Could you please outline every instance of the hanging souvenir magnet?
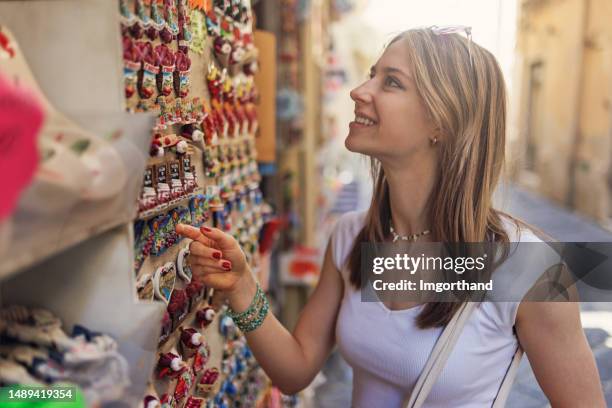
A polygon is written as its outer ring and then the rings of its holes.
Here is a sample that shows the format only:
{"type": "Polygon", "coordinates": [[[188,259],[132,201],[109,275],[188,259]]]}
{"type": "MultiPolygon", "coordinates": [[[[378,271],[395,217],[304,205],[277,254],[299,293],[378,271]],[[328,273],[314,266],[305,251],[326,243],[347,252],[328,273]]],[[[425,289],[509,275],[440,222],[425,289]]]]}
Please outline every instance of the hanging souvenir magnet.
{"type": "Polygon", "coordinates": [[[119,0],[119,6],[121,17],[121,27],[123,35],[127,35],[132,27],[136,22],[136,17],[129,8],[127,0],[119,0]]]}
{"type": "Polygon", "coordinates": [[[139,211],[142,212],[150,210],[154,208],[158,205],[157,194],[153,183],[153,179],[154,167],[149,165],[145,170],[143,182],[143,187],[140,199],[139,200],[139,211]]]}
{"type": "Polygon", "coordinates": [[[132,29],[132,34],[134,38],[138,38],[142,37],[143,33],[148,31],[152,24],[150,17],[146,14],[146,10],[142,0],[134,0],[136,14],[137,18],[135,26],[138,26],[136,33],[132,29]]]}
{"type": "Polygon", "coordinates": [[[198,227],[208,220],[209,216],[209,206],[208,201],[205,195],[199,194],[191,199],[189,206],[191,212],[192,220],[192,225],[198,227]]]}
{"type": "Polygon", "coordinates": [[[195,379],[193,373],[188,369],[180,373],[176,386],[174,393],[174,399],[176,403],[180,406],[180,405],[183,400],[188,394],[195,379]]]}
{"type": "Polygon", "coordinates": [[[185,290],[181,289],[173,290],[167,309],[169,314],[172,320],[172,326],[174,331],[178,327],[186,316],[189,310],[188,298],[185,290]]]}
{"type": "Polygon", "coordinates": [[[180,51],[177,51],[176,56],[176,71],[174,74],[174,87],[177,97],[181,97],[184,98],[188,96],[190,88],[189,78],[191,63],[191,59],[184,53],[180,51]]]}
{"type": "Polygon", "coordinates": [[[178,0],[178,24],[179,28],[178,39],[178,46],[180,51],[187,54],[192,39],[192,35],[190,29],[190,24],[188,12],[186,2],[186,0],[178,0]]]}
{"type": "Polygon", "coordinates": [[[237,333],[236,327],[231,317],[226,314],[222,314],[219,326],[219,330],[221,335],[227,339],[231,339],[235,337],[237,333]]]}
{"type": "Polygon", "coordinates": [[[188,366],[183,360],[175,349],[174,349],[169,352],[161,354],[159,356],[157,364],[157,367],[159,378],[175,378],[185,371],[188,371],[188,366]]]}
{"type": "Polygon", "coordinates": [[[123,53],[124,67],[123,71],[124,77],[124,90],[126,99],[129,99],[136,93],[138,81],[138,72],[142,65],[142,56],[139,48],[134,43],[130,37],[123,37],[123,53]]]}
{"type": "Polygon", "coordinates": [[[144,260],[148,257],[151,252],[153,244],[154,236],[148,222],[143,220],[137,220],[134,225],[134,253],[135,257],[134,262],[134,269],[137,273],[140,269],[144,260]]]}
{"type": "Polygon", "coordinates": [[[159,33],[165,25],[165,21],[161,15],[159,9],[158,0],[150,0],[150,25],[146,32],[147,37],[152,41],[156,39],[159,33]]]}
{"type": "Polygon", "coordinates": [[[204,328],[211,324],[214,319],[216,315],[216,312],[213,307],[207,306],[196,312],[196,319],[200,327],[204,328]]]}
{"type": "Polygon", "coordinates": [[[219,24],[219,20],[216,13],[211,8],[206,14],[205,20],[206,24],[206,28],[209,36],[214,37],[212,38],[219,36],[221,32],[221,29],[219,24]]]}
{"type": "Polygon", "coordinates": [[[182,166],[181,167],[183,175],[184,188],[186,192],[191,193],[197,189],[198,185],[198,180],[197,180],[194,166],[191,163],[191,155],[186,154],[182,157],[181,162],[182,166]]]}
{"type": "Polygon", "coordinates": [[[159,131],[160,130],[166,129],[169,125],[173,124],[172,119],[172,112],[169,104],[168,103],[168,99],[161,94],[157,99],[156,103],[159,108],[159,112],[158,123],[156,127],[159,131]]]}
{"type": "Polygon", "coordinates": [[[198,375],[207,363],[210,357],[210,349],[207,343],[203,341],[203,344],[199,346],[195,355],[192,368],[195,374],[198,375]]]}
{"type": "Polygon", "coordinates": [[[192,277],[192,273],[191,269],[187,263],[187,258],[189,254],[189,246],[186,246],[179,251],[177,258],[177,264],[178,274],[181,279],[187,283],[191,282],[192,277]]]}
{"type": "Polygon", "coordinates": [[[180,162],[179,160],[174,160],[169,163],[170,175],[170,191],[171,199],[175,201],[180,199],[185,193],[181,179],[180,162]]]}
{"type": "Polygon", "coordinates": [[[145,301],[152,301],[154,297],[154,287],[152,278],[150,274],[144,274],[139,280],[136,286],[137,290],[138,298],[145,301]]]}
{"type": "Polygon", "coordinates": [[[183,408],[204,408],[205,400],[203,399],[192,396],[189,396],[187,399],[183,408]]]}
{"type": "Polygon", "coordinates": [[[165,311],[162,319],[161,332],[159,340],[159,343],[162,343],[166,341],[169,336],[172,332],[172,319],[170,315],[167,311],[165,311]]]}
{"type": "Polygon", "coordinates": [[[157,77],[157,87],[161,95],[168,96],[171,94],[174,88],[174,79],[173,75],[175,68],[176,57],[174,52],[164,44],[159,44],[154,49],[158,56],[159,67],[158,69],[159,73],[157,77]]]}
{"type": "Polygon", "coordinates": [[[197,350],[203,343],[204,339],[201,333],[195,329],[190,327],[185,329],[181,328],[180,343],[182,354],[185,359],[189,359],[195,355],[197,350]]]}
{"type": "Polygon", "coordinates": [[[197,390],[200,395],[206,395],[213,389],[214,385],[219,377],[219,370],[215,367],[206,370],[198,382],[196,386],[197,390]]]}
{"type": "Polygon", "coordinates": [[[168,303],[172,294],[175,283],[176,275],[176,269],[174,263],[169,262],[164,265],[159,267],[156,271],[153,278],[154,290],[155,295],[158,299],[168,303]]]}
{"type": "Polygon", "coordinates": [[[189,304],[189,310],[194,310],[197,306],[205,296],[206,289],[200,281],[199,283],[196,279],[192,279],[185,289],[189,304]]]}
{"type": "Polygon", "coordinates": [[[170,187],[168,183],[168,176],[167,167],[166,163],[161,163],[155,166],[156,182],[157,196],[157,200],[159,204],[164,204],[168,203],[171,199],[171,194],[170,187]]]}
{"type": "Polygon", "coordinates": [[[161,40],[165,43],[169,43],[177,38],[179,30],[176,20],[176,9],[174,0],[164,0],[165,24],[159,34],[161,40]]]}
{"type": "Polygon", "coordinates": [[[140,50],[143,62],[143,68],[139,86],[139,94],[142,99],[148,99],[154,95],[156,88],[156,78],[159,73],[159,57],[157,53],[150,42],[141,41],[136,43],[140,50]]]}

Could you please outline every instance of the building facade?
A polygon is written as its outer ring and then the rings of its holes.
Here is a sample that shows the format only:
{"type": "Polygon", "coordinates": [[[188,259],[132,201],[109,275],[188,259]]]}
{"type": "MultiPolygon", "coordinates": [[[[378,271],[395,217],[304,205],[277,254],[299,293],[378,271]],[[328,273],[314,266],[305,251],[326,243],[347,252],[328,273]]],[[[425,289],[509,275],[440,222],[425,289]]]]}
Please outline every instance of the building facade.
{"type": "Polygon", "coordinates": [[[612,2],[608,0],[524,0],[520,4],[517,38],[517,52],[513,93],[514,121],[509,133],[509,146],[511,154],[511,175],[516,182],[578,212],[587,215],[609,229],[612,215],[612,125],[611,119],[612,75],[612,2]]]}

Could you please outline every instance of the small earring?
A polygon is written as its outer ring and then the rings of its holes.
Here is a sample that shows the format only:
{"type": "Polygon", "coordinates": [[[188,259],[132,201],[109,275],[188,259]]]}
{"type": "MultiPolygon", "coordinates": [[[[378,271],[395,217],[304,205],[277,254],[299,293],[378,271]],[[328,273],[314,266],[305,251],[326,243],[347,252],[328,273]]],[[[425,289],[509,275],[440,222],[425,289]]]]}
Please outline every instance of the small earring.
{"type": "Polygon", "coordinates": [[[437,137],[433,137],[435,138],[431,139],[431,143],[432,145],[436,145],[438,141],[437,137]]]}

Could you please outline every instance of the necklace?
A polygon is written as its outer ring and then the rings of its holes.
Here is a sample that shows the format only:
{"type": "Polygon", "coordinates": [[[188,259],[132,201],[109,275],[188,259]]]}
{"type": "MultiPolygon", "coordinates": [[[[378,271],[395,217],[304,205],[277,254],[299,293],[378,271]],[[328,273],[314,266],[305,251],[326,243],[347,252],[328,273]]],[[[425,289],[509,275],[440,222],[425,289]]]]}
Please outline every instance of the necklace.
{"type": "Polygon", "coordinates": [[[403,236],[399,236],[401,235],[397,234],[393,227],[393,223],[391,219],[390,224],[390,233],[392,234],[393,238],[393,242],[395,242],[399,240],[416,242],[419,237],[424,236],[428,234],[430,234],[430,230],[425,230],[421,232],[409,235],[403,236]]]}

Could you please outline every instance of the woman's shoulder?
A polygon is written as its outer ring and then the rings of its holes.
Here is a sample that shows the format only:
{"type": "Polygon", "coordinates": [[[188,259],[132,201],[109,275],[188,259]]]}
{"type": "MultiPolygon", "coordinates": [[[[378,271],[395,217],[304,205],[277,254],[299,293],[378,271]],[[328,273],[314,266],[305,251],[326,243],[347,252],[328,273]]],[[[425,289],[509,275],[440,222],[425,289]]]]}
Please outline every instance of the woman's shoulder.
{"type": "Polygon", "coordinates": [[[550,238],[536,228],[519,219],[507,214],[501,214],[501,220],[510,242],[543,242],[550,239],[550,238]]]}
{"type": "Polygon", "coordinates": [[[339,270],[343,264],[347,255],[353,245],[355,238],[364,226],[365,218],[367,214],[367,210],[363,210],[361,211],[352,211],[342,214],[337,220],[332,232],[331,238],[332,256],[334,263],[339,270]]]}

